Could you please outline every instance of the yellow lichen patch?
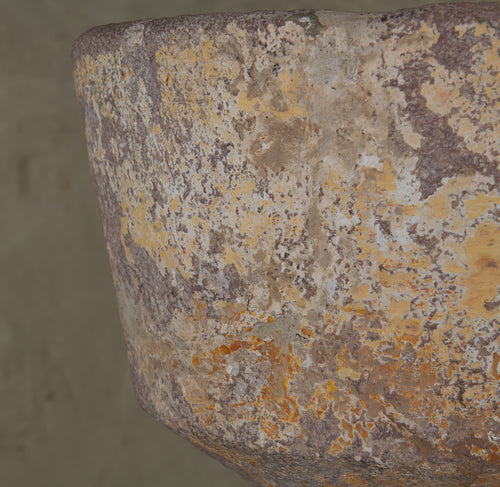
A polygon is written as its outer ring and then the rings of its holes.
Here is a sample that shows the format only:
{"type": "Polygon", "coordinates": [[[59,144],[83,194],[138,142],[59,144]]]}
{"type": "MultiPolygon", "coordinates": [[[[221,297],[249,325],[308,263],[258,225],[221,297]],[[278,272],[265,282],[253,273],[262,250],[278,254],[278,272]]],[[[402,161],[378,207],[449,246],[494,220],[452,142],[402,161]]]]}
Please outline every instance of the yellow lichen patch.
{"type": "Polygon", "coordinates": [[[300,417],[300,413],[295,396],[290,395],[290,382],[296,374],[300,372],[301,366],[300,361],[293,352],[290,344],[287,354],[283,354],[280,350],[268,343],[264,342],[257,342],[256,348],[274,364],[267,383],[262,386],[258,400],[254,405],[262,411],[260,421],[260,427],[266,433],[269,438],[277,438],[279,430],[280,423],[286,423],[289,428],[295,429],[300,417]],[[273,348],[268,349],[269,345],[273,348]]]}
{"type": "Polygon", "coordinates": [[[399,188],[397,182],[390,165],[387,161],[383,161],[383,166],[381,170],[375,172],[375,180],[377,189],[384,191],[397,191],[399,188]]]}
{"type": "Polygon", "coordinates": [[[301,328],[301,333],[305,336],[309,336],[307,337],[314,338],[315,336],[315,332],[314,328],[311,327],[304,323],[301,328]]]}
{"type": "Polygon", "coordinates": [[[414,290],[414,274],[406,270],[402,265],[391,266],[384,263],[381,266],[379,273],[379,282],[385,287],[392,288],[396,287],[405,289],[411,292],[414,290]]]}
{"type": "MultiPolygon", "coordinates": [[[[489,210],[494,208],[494,204],[498,201],[498,197],[492,193],[481,197],[481,193],[475,194],[470,191],[471,184],[470,178],[460,175],[446,181],[442,187],[426,200],[425,204],[417,214],[420,217],[430,222],[435,222],[439,225],[446,221],[446,230],[458,234],[463,235],[470,222],[461,211],[460,207],[457,207],[457,203],[465,205],[466,212],[469,211],[477,217],[481,216],[482,214],[486,215],[489,210]],[[481,202],[485,202],[485,206],[481,208],[481,202]],[[473,202],[478,198],[477,204],[473,202]]],[[[478,179],[476,183],[479,187],[483,180],[478,179]]]]}
{"type": "Polygon", "coordinates": [[[500,194],[492,192],[488,193],[481,192],[474,197],[467,199],[464,203],[465,207],[465,211],[468,217],[472,220],[477,218],[488,213],[489,210],[494,210],[496,205],[500,206],[500,194]]]}
{"type": "Polygon", "coordinates": [[[277,79],[279,86],[279,91],[280,99],[278,104],[272,97],[271,93],[266,93],[266,96],[253,97],[249,91],[241,90],[238,96],[238,108],[246,113],[263,114],[269,114],[280,120],[287,120],[307,116],[307,110],[304,101],[304,92],[303,81],[299,73],[293,73],[288,70],[279,72],[277,79]]]}
{"type": "Polygon", "coordinates": [[[369,284],[363,284],[353,288],[353,292],[352,295],[354,300],[360,300],[365,298],[369,295],[370,289],[370,288],[369,284]]]}
{"type": "MultiPolygon", "coordinates": [[[[269,439],[278,439],[280,434],[280,425],[284,422],[292,426],[298,422],[299,414],[296,398],[290,394],[290,382],[300,370],[301,366],[300,360],[296,356],[290,346],[286,354],[272,341],[252,336],[245,340],[234,340],[217,348],[211,352],[211,362],[215,371],[225,368],[228,357],[240,350],[246,350],[250,353],[257,354],[257,363],[264,362],[268,363],[270,367],[269,375],[266,381],[262,385],[255,401],[244,401],[231,403],[232,407],[238,410],[239,415],[251,419],[251,411],[259,413],[259,426],[269,439]]],[[[228,372],[225,379],[230,381],[228,372]]],[[[196,397],[201,397],[201,391],[196,397]]]]}
{"type": "Polygon", "coordinates": [[[304,218],[302,214],[298,214],[288,220],[288,229],[287,238],[296,238],[300,236],[303,230],[304,226],[304,218]]]}
{"type": "Polygon", "coordinates": [[[281,70],[278,74],[278,79],[281,85],[280,87],[282,92],[286,98],[293,106],[289,115],[296,117],[306,114],[306,110],[302,100],[304,93],[303,79],[300,74],[291,70],[281,70]]]}
{"type": "Polygon", "coordinates": [[[256,186],[254,180],[250,179],[248,180],[243,180],[238,182],[235,188],[231,190],[231,194],[233,202],[234,203],[241,198],[242,194],[247,196],[251,195],[256,186]]]}
{"type": "Polygon", "coordinates": [[[454,29],[457,33],[458,31],[458,38],[464,37],[462,36],[471,28],[470,25],[465,25],[461,24],[456,26],[455,27],[454,29]]]}
{"type": "Polygon", "coordinates": [[[489,455],[489,450],[481,448],[473,444],[470,450],[471,455],[476,456],[484,460],[487,460],[489,455]]]}
{"type": "Polygon", "coordinates": [[[402,123],[401,128],[401,132],[404,140],[408,145],[414,149],[418,149],[420,147],[422,138],[424,138],[421,135],[414,131],[410,123],[402,123]]]}
{"type": "Polygon", "coordinates": [[[171,202],[171,209],[174,213],[175,212],[179,209],[180,204],[180,200],[178,196],[176,196],[171,202]]]}
{"type": "Polygon", "coordinates": [[[443,116],[448,114],[457,103],[457,99],[459,96],[459,88],[448,80],[442,80],[439,78],[445,76],[443,68],[436,72],[432,83],[426,81],[422,86],[422,94],[426,100],[427,107],[433,112],[443,116]]]}
{"type": "MultiPolygon", "coordinates": [[[[500,45],[500,40],[498,37],[492,36],[491,41],[491,48],[484,50],[484,59],[483,74],[487,74],[491,77],[488,77],[488,81],[495,80],[499,78],[500,74],[498,69],[500,65],[500,56],[498,52],[498,49],[500,45]]],[[[498,106],[497,102],[494,107],[498,106]]],[[[491,91],[488,93],[492,93],[491,91]]]]}
{"type": "Polygon", "coordinates": [[[481,317],[488,319],[498,314],[498,306],[488,310],[487,303],[498,300],[499,298],[498,290],[500,286],[500,226],[489,219],[477,226],[473,235],[468,236],[464,243],[468,272],[463,278],[465,292],[460,304],[466,308],[468,318],[475,319],[481,317]]]}
{"type": "Polygon", "coordinates": [[[218,52],[214,49],[214,45],[212,41],[206,40],[203,45],[201,53],[201,60],[206,70],[207,77],[218,80],[219,79],[225,79],[232,80],[238,77],[241,70],[240,63],[232,56],[227,53],[222,52],[218,52]]]}
{"type": "MultiPolygon", "coordinates": [[[[137,244],[144,248],[152,255],[158,247],[166,244],[166,234],[159,220],[152,221],[148,214],[148,210],[153,203],[149,195],[146,191],[136,191],[136,196],[135,201],[131,200],[130,201],[124,200],[122,207],[122,216],[121,220],[122,228],[122,239],[130,231],[132,237],[137,244]]],[[[129,252],[127,247],[124,242],[124,248],[129,252]]]]}
{"type": "Polygon", "coordinates": [[[265,237],[265,235],[269,233],[269,229],[272,228],[272,218],[269,214],[254,212],[249,212],[240,216],[238,224],[241,233],[245,235],[247,245],[251,248],[255,248],[260,237],[265,237]]]}
{"type": "Polygon", "coordinates": [[[297,306],[302,307],[306,306],[306,301],[301,295],[300,291],[294,285],[289,285],[282,288],[281,291],[282,296],[288,301],[294,302],[297,306]]]}
{"type": "Polygon", "coordinates": [[[434,23],[422,22],[419,29],[411,33],[404,36],[399,40],[392,39],[393,45],[391,50],[397,57],[407,56],[409,52],[414,51],[416,45],[423,50],[428,50],[438,41],[440,34],[437,30],[434,23]]]}
{"type": "MultiPolygon", "coordinates": [[[[233,328],[237,330],[241,328],[247,328],[250,324],[246,321],[248,317],[246,307],[242,304],[222,301],[222,302],[215,303],[218,309],[222,311],[222,315],[220,321],[229,325],[233,328]]],[[[233,331],[230,327],[228,331],[233,331]]]]}
{"type": "Polygon", "coordinates": [[[494,37],[495,32],[491,27],[490,28],[486,22],[482,21],[483,22],[480,22],[475,25],[474,34],[477,37],[488,33],[494,37]]]}
{"type": "Polygon", "coordinates": [[[392,299],[387,309],[389,314],[392,320],[397,319],[402,320],[404,316],[410,309],[410,302],[406,300],[400,300],[392,299]]]}
{"type": "Polygon", "coordinates": [[[408,342],[416,345],[420,339],[423,331],[422,324],[422,320],[413,318],[407,318],[400,323],[400,329],[402,332],[400,335],[400,339],[404,342],[408,342]]]}
{"type": "Polygon", "coordinates": [[[465,250],[463,245],[452,240],[447,241],[447,242],[440,260],[440,264],[444,272],[456,275],[466,273],[467,271],[465,250]]]}
{"type": "Polygon", "coordinates": [[[223,257],[225,263],[228,264],[234,264],[236,268],[239,272],[243,272],[245,269],[245,267],[242,261],[241,262],[241,257],[233,248],[228,246],[224,246],[224,250],[223,257]]]}
{"type": "Polygon", "coordinates": [[[357,380],[360,378],[360,374],[359,370],[356,370],[348,366],[346,366],[342,365],[342,361],[341,359],[340,361],[338,356],[337,364],[338,368],[337,369],[337,374],[340,379],[344,380],[348,379],[353,380],[357,380]]]}
{"type": "Polygon", "coordinates": [[[333,392],[338,390],[333,381],[329,380],[317,385],[313,396],[307,405],[307,409],[314,413],[316,415],[321,418],[329,406],[329,405],[334,404],[334,397],[333,392]]]}
{"type": "MultiPolygon", "coordinates": [[[[340,436],[335,440],[331,443],[330,450],[329,449],[331,456],[335,456],[342,452],[347,448],[352,445],[353,441],[352,438],[347,439],[346,440],[344,436],[340,436]]],[[[347,428],[348,423],[344,422],[342,427],[347,428]]]]}
{"type": "MultiPolygon", "coordinates": [[[[203,123],[205,128],[216,129],[223,131],[222,135],[226,135],[228,130],[224,123],[223,113],[227,113],[227,109],[219,110],[219,103],[201,103],[202,91],[207,94],[216,90],[219,80],[237,78],[240,68],[238,61],[228,54],[214,47],[214,42],[207,38],[195,47],[187,48],[182,48],[174,42],[159,49],[156,54],[156,58],[158,65],[158,78],[162,87],[162,98],[163,102],[160,107],[164,115],[173,115],[178,117],[195,115],[196,123],[203,123]],[[178,91],[190,95],[183,97],[183,103],[179,104],[174,97],[178,91]],[[176,113],[171,111],[175,105],[176,113]],[[191,73],[187,77],[186,73],[191,73]]],[[[219,94],[218,100],[231,104],[233,98],[228,94],[219,94]]],[[[176,146],[169,148],[175,153],[176,146]]]]}
{"type": "MultiPolygon", "coordinates": [[[[454,195],[451,188],[447,186],[454,183],[450,182],[430,197],[427,200],[423,211],[426,217],[431,219],[448,220],[453,214],[450,210],[454,195]]],[[[458,227],[454,225],[454,229],[458,227]]]]}
{"type": "Polygon", "coordinates": [[[449,124],[464,141],[469,150],[486,155],[493,159],[494,155],[493,149],[496,145],[497,137],[496,128],[499,122],[499,109],[500,105],[498,88],[500,77],[500,57],[499,53],[500,41],[491,28],[485,23],[481,23],[474,26],[460,26],[461,33],[470,28],[475,28],[476,35],[489,34],[491,41],[491,48],[484,49],[478,45],[473,47],[471,53],[473,57],[472,70],[466,77],[468,85],[476,92],[474,97],[460,96],[458,87],[460,76],[464,77],[464,73],[452,72],[448,71],[435,60],[429,59],[433,69],[433,83],[426,81],[422,86],[422,93],[430,110],[442,116],[449,116],[449,124]],[[481,110],[477,110],[477,96],[485,99],[481,110]]]}

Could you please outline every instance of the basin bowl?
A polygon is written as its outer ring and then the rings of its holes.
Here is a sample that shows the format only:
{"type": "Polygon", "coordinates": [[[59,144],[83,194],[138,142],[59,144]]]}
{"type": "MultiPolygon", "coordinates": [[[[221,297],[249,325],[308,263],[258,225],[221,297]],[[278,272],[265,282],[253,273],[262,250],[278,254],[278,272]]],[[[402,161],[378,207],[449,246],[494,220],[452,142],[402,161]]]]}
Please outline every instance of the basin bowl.
{"type": "Polygon", "coordinates": [[[82,108],[89,154],[136,393],[141,405],[149,414],[259,486],[500,486],[500,320],[500,113],[500,3],[435,5],[389,13],[351,14],[328,11],[278,11],[190,16],[116,24],[93,28],[74,42],[74,85],[82,108]]]}

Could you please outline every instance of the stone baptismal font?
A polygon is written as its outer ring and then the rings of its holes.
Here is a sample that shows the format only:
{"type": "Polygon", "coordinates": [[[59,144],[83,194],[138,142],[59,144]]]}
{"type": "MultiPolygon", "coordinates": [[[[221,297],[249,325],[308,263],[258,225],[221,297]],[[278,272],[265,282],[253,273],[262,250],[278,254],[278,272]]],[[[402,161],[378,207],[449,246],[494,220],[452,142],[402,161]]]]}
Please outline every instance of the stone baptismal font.
{"type": "Polygon", "coordinates": [[[382,14],[346,14],[328,11],[282,11],[191,16],[108,25],[87,31],[74,44],[74,81],[83,112],[89,154],[136,392],[146,412],[258,485],[296,487],[499,487],[500,479],[500,3],[437,5],[382,14]]]}

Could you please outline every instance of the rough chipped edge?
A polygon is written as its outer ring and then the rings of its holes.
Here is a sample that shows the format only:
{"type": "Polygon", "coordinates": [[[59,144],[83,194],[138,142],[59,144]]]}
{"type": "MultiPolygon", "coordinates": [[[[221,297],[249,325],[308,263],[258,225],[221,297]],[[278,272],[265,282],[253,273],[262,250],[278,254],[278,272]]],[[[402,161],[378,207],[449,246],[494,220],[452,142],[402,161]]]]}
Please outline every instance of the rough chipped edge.
{"type": "Polygon", "coordinates": [[[254,20],[277,22],[288,20],[292,16],[318,14],[325,13],[338,16],[339,20],[348,16],[366,16],[369,22],[379,21],[412,15],[417,12],[421,15],[439,10],[449,12],[451,17],[459,16],[471,10],[492,11],[500,9],[500,2],[482,2],[474,3],[468,2],[466,3],[435,3],[409,8],[378,12],[359,12],[339,11],[324,9],[264,10],[245,12],[221,12],[201,14],[190,14],[156,19],[150,18],[101,25],[91,28],[76,38],[72,45],[72,61],[74,67],[78,59],[85,55],[94,55],[104,51],[110,51],[120,46],[126,32],[135,27],[144,26],[157,32],[169,28],[179,29],[188,25],[193,27],[200,26],[204,28],[217,29],[232,21],[237,21],[242,27],[254,20]]]}
{"type": "Polygon", "coordinates": [[[274,10],[267,10],[238,13],[224,12],[201,14],[191,14],[162,18],[149,18],[116,23],[110,23],[93,27],[86,31],[74,40],[72,47],[72,53],[73,65],[81,56],[96,54],[103,51],[109,51],[118,46],[126,33],[132,28],[140,26],[147,26],[157,31],[168,28],[178,29],[187,25],[209,27],[216,28],[233,21],[244,22],[259,17],[263,20],[269,20],[273,19],[280,20],[294,14],[310,14],[315,11],[310,10],[292,10],[288,11],[274,10]]]}

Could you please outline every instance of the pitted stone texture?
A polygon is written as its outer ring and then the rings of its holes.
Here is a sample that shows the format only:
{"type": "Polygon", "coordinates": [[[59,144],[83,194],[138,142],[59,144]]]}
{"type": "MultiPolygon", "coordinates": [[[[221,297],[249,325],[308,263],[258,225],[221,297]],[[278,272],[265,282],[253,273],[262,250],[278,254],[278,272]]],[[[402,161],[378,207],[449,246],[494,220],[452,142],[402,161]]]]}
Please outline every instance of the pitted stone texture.
{"type": "Polygon", "coordinates": [[[150,414],[258,484],[268,486],[499,486],[500,277],[499,110],[500,102],[499,3],[433,6],[387,14],[361,15],[311,11],[191,16],[106,26],[90,30],[76,42],[74,51],[75,83],[84,114],[89,152],[138,398],[150,414]]]}

